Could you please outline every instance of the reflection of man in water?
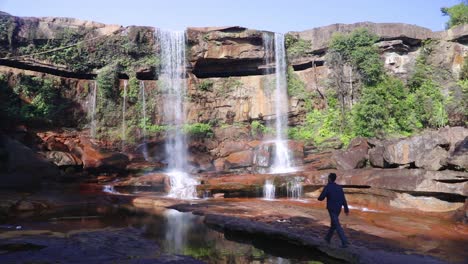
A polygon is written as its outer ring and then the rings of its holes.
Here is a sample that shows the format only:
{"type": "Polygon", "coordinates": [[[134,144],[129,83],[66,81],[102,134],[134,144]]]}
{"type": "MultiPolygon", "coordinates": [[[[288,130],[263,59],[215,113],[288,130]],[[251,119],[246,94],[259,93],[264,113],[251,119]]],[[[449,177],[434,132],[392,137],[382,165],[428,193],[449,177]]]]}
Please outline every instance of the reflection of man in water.
{"type": "Polygon", "coordinates": [[[327,197],[327,207],[330,217],[331,225],[325,239],[329,243],[336,229],[341,240],[343,248],[347,247],[348,243],[347,239],[341,226],[339,220],[339,215],[341,211],[341,207],[344,206],[344,211],[347,216],[349,211],[345,196],[343,190],[341,186],[335,183],[336,177],[337,177],[335,173],[330,173],[328,177],[328,183],[323,190],[318,199],[319,201],[323,201],[327,197]]]}

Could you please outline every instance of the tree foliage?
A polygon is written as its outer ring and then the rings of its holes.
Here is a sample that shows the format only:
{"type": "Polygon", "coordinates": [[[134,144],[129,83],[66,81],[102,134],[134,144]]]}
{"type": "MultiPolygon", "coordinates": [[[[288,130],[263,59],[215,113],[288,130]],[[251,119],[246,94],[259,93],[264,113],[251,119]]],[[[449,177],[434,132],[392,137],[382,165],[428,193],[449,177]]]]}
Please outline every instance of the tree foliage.
{"type": "Polygon", "coordinates": [[[339,54],[344,63],[348,63],[356,68],[359,73],[362,80],[365,85],[374,85],[380,81],[384,72],[383,67],[383,63],[380,58],[378,49],[374,44],[378,41],[379,37],[377,35],[370,33],[366,28],[359,28],[348,34],[343,34],[339,33],[334,35],[330,44],[330,52],[339,54]]]}
{"type": "Polygon", "coordinates": [[[446,28],[452,28],[452,27],[468,23],[468,8],[467,1],[463,1],[462,3],[455,5],[451,7],[443,7],[442,6],[441,11],[444,16],[449,16],[449,20],[446,24],[446,28]]]}

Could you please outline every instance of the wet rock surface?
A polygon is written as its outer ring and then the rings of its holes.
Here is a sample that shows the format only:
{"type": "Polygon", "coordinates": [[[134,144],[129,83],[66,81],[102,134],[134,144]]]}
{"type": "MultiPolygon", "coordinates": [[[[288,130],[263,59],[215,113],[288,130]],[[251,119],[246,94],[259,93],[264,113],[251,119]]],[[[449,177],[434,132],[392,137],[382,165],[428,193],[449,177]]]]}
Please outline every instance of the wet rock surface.
{"type": "Polygon", "coordinates": [[[340,249],[338,239],[336,235],[331,245],[326,244],[322,238],[327,231],[329,219],[323,204],[313,202],[280,200],[272,201],[266,201],[247,199],[226,199],[222,201],[212,200],[191,205],[185,204],[171,206],[182,211],[191,211],[195,214],[206,215],[205,222],[227,233],[250,235],[257,237],[263,237],[275,243],[291,243],[298,246],[306,246],[326,254],[331,257],[354,263],[396,263],[400,262],[417,263],[444,263],[440,258],[457,262],[463,261],[466,256],[459,251],[454,256],[447,252],[461,247],[458,241],[459,237],[467,232],[466,227],[451,224],[441,219],[433,221],[439,217],[428,215],[424,216],[402,211],[371,211],[362,210],[362,207],[352,208],[350,217],[342,216],[341,221],[352,244],[348,249],[340,249]],[[431,233],[427,235],[427,229],[433,229],[431,233]],[[428,255],[438,256],[437,258],[426,256],[428,255]],[[454,227],[457,233],[452,232],[454,227]],[[429,240],[439,242],[428,242],[429,240]]]}

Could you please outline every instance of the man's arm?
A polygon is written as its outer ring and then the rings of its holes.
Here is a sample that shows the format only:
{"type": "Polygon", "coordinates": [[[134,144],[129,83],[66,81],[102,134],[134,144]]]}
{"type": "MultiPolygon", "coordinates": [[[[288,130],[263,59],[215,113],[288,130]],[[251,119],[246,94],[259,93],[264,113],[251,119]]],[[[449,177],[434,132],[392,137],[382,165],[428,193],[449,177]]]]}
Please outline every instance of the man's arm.
{"type": "Polygon", "coordinates": [[[349,210],[348,206],[344,192],[343,190],[343,202],[344,210],[345,214],[349,214],[349,210]]]}
{"type": "Polygon", "coordinates": [[[323,201],[327,195],[328,190],[327,187],[326,185],[318,198],[319,201],[323,201]]]}

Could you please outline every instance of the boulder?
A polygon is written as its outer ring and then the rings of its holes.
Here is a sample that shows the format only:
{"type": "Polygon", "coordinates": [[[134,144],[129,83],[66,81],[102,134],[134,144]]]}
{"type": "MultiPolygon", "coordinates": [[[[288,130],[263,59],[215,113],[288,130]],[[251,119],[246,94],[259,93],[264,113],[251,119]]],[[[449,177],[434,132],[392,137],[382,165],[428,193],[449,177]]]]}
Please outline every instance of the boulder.
{"type": "Polygon", "coordinates": [[[158,186],[163,185],[165,184],[165,180],[167,177],[167,175],[162,173],[149,173],[142,176],[130,178],[129,180],[119,182],[114,185],[117,186],[158,186]]]}
{"type": "Polygon", "coordinates": [[[225,141],[221,143],[219,147],[219,154],[218,152],[219,157],[225,157],[235,152],[238,152],[244,150],[248,148],[248,145],[243,141],[225,141]]]}
{"type": "MultiPolygon", "coordinates": [[[[275,157],[276,146],[275,142],[267,142],[257,146],[254,150],[254,160],[253,162],[256,168],[265,168],[269,167],[273,164],[275,157]]],[[[288,140],[286,143],[291,164],[291,166],[299,166],[303,165],[304,159],[304,146],[302,142],[293,140],[288,140]]]]}
{"type": "Polygon", "coordinates": [[[248,167],[252,166],[253,158],[253,151],[251,150],[247,150],[243,151],[230,154],[226,159],[226,164],[229,169],[242,168],[248,167]]]}
{"type": "Polygon", "coordinates": [[[45,152],[41,152],[42,155],[48,160],[58,166],[82,166],[83,164],[81,160],[77,157],[74,154],[61,151],[47,151],[45,152]]]}
{"type": "Polygon", "coordinates": [[[334,169],[337,167],[336,166],[332,159],[332,152],[324,152],[322,153],[316,153],[308,154],[304,159],[304,164],[305,162],[304,168],[306,168],[309,170],[313,170],[311,169],[317,170],[334,169]]]}
{"type": "Polygon", "coordinates": [[[272,144],[260,144],[254,149],[254,153],[253,164],[256,168],[266,168],[270,167],[272,163],[271,154],[272,148],[272,144]]]}
{"type": "Polygon", "coordinates": [[[428,170],[436,171],[439,170],[447,165],[447,159],[449,155],[449,152],[443,148],[442,148],[438,146],[437,147],[430,151],[424,153],[416,160],[415,165],[416,167],[421,168],[428,170]]]}
{"type": "Polygon", "coordinates": [[[226,162],[225,158],[219,158],[214,161],[214,166],[216,171],[219,172],[224,171],[226,166],[226,162]]]}
{"type": "MultiPolygon", "coordinates": [[[[371,169],[356,169],[336,172],[338,176],[337,179],[337,184],[378,188],[383,189],[401,191],[431,193],[443,193],[449,195],[458,195],[467,196],[468,192],[468,182],[464,179],[468,179],[468,173],[464,172],[451,171],[447,170],[439,171],[431,171],[420,169],[380,169],[375,168],[371,169]]],[[[306,171],[299,174],[305,177],[307,185],[326,185],[328,172],[334,171],[306,171]]]]}
{"type": "Polygon", "coordinates": [[[437,132],[430,132],[404,139],[394,142],[384,142],[384,152],[383,156],[385,161],[389,164],[396,165],[406,165],[412,163],[421,158],[423,154],[434,149],[438,146],[445,147],[449,146],[449,141],[437,132]]]}
{"type": "Polygon", "coordinates": [[[378,144],[380,145],[375,145],[373,148],[369,149],[368,154],[369,161],[371,166],[373,167],[384,168],[385,166],[385,161],[383,157],[384,152],[384,148],[382,144],[378,144]]]}
{"type": "Polygon", "coordinates": [[[197,152],[198,153],[190,153],[189,158],[188,156],[188,161],[197,168],[201,171],[207,171],[213,169],[212,158],[211,156],[205,153],[201,153],[197,152]]]}
{"type": "Polygon", "coordinates": [[[447,162],[449,165],[454,167],[458,169],[468,171],[468,137],[466,137],[466,138],[457,144],[456,145],[447,162]]]}
{"type": "Polygon", "coordinates": [[[304,143],[300,141],[294,140],[288,140],[287,142],[287,146],[291,160],[292,164],[292,166],[299,166],[303,165],[304,155],[304,143]]]}
{"type": "Polygon", "coordinates": [[[360,168],[364,167],[366,165],[368,148],[368,144],[366,139],[362,138],[354,138],[350,143],[347,150],[343,151],[335,151],[332,156],[332,159],[336,165],[337,169],[342,170],[346,170],[360,168]]]}
{"type": "Polygon", "coordinates": [[[446,128],[441,128],[438,132],[443,138],[447,139],[450,145],[450,147],[449,151],[454,151],[455,148],[458,143],[462,141],[467,137],[468,137],[468,128],[460,127],[444,127],[446,128]]]}
{"type": "Polygon", "coordinates": [[[89,140],[81,136],[80,141],[80,145],[76,146],[75,150],[81,158],[83,165],[84,169],[101,170],[121,170],[125,169],[129,162],[128,158],[125,154],[117,152],[107,152],[101,150],[89,140]]]}
{"type": "Polygon", "coordinates": [[[20,189],[33,189],[40,186],[43,179],[52,179],[58,177],[61,173],[57,166],[47,160],[42,156],[19,142],[1,134],[0,137],[0,150],[3,154],[0,157],[0,187],[20,189]]]}

